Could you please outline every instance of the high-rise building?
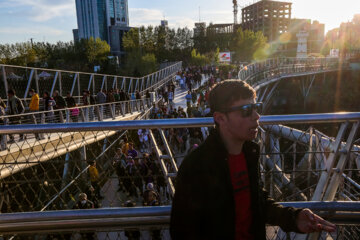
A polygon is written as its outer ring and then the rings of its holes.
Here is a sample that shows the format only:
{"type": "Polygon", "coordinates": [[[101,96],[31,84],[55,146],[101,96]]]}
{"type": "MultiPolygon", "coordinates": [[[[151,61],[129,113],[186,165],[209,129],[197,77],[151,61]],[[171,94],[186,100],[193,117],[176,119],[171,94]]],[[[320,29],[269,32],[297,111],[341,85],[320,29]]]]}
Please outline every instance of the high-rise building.
{"type": "Polygon", "coordinates": [[[74,40],[93,38],[99,38],[108,42],[111,48],[112,53],[118,55],[122,55],[122,37],[124,33],[130,30],[129,26],[128,7],[128,0],[76,0],[76,8],[77,14],[78,30],[73,31],[74,33],[74,40]]]}

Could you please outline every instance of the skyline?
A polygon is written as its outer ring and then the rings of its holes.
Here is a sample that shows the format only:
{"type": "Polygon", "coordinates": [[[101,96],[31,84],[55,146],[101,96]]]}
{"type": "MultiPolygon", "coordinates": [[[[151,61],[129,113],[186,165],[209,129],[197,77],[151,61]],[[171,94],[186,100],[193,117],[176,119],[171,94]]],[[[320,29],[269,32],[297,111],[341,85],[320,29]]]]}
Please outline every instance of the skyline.
{"type": "MultiPolygon", "coordinates": [[[[1,0],[0,11],[0,44],[29,41],[32,37],[36,43],[44,41],[54,43],[58,41],[69,41],[73,40],[72,29],[77,28],[75,4],[75,0],[62,0],[58,1],[48,0],[1,0]]],[[[151,1],[141,0],[129,0],[129,4],[130,26],[135,27],[143,25],[159,25],[161,20],[165,18],[169,23],[169,27],[187,27],[191,29],[194,27],[194,23],[199,21],[199,5],[201,8],[201,21],[217,23],[229,23],[233,22],[232,1],[229,0],[220,4],[214,0],[195,0],[197,1],[184,0],[180,2],[172,0],[155,0],[151,1]],[[192,6],[191,10],[188,6],[192,6]]],[[[341,5],[334,1],[330,1],[320,0],[316,1],[304,0],[293,0],[292,13],[292,18],[303,18],[320,21],[321,23],[325,23],[326,32],[334,28],[339,27],[340,23],[350,21],[355,14],[360,13],[360,4],[357,4],[358,0],[343,0],[341,5]],[[312,7],[308,7],[311,2],[312,7]]],[[[239,9],[255,1],[246,1],[239,1],[239,9]]],[[[239,11],[238,16],[240,20],[241,11],[239,11]]]]}

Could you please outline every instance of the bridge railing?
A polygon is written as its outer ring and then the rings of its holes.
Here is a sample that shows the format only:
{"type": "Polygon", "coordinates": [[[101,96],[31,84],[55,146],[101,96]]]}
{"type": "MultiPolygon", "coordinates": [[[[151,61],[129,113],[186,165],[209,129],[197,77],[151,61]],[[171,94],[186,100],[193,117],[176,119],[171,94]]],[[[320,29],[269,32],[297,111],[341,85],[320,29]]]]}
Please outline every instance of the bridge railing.
{"type": "MultiPolygon", "coordinates": [[[[0,218],[0,234],[7,236],[15,235],[19,236],[34,237],[47,236],[48,239],[63,237],[89,236],[99,239],[127,239],[125,236],[131,232],[136,232],[144,238],[149,237],[157,230],[161,239],[169,239],[169,230],[171,206],[164,206],[160,207],[145,207],[84,210],[36,212],[12,214],[2,214],[0,218]]],[[[304,208],[308,208],[325,218],[337,224],[337,232],[328,235],[322,234],[319,239],[352,239],[356,233],[356,226],[360,225],[360,209],[358,203],[348,202],[282,202],[282,206],[290,206],[304,208]]],[[[267,239],[295,239],[302,234],[291,233],[287,235],[281,231],[278,227],[267,226],[267,239]]]]}
{"type": "MultiPolygon", "coordinates": [[[[158,148],[166,161],[163,166],[156,160],[151,143],[147,140],[140,142],[138,136],[151,129],[156,139],[162,138],[158,129],[162,129],[177,163],[181,164],[182,156],[191,151],[191,146],[202,138],[195,131],[200,132],[214,125],[212,117],[199,119],[177,119],[93,122],[61,124],[19,125],[0,126],[0,135],[15,134],[42,134],[47,136],[37,144],[28,140],[15,143],[8,150],[0,152],[0,208],[2,213],[72,209],[78,200],[78,193],[86,192],[91,200],[100,208],[123,207],[129,199],[141,207],[145,203],[143,195],[148,183],[152,183],[159,194],[161,206],[171,204],[170,192],[161,169],[165,167],[168,172],[174,172],[171,165],[167,160],[165,146],[160,144],[158,148]],[[116,152],[125,146],[123,138],[125,135],[135,145],[138,155],[132,159],[119,159],[116,152]],[[90,165],[94,160],[99,174],[99,180],[91,182],[90,165]],[[177,136],[188,136],[182,139],[186,145],[181,145],[177,136]],[[104,198],[97,196],[97,190],[104,198]]],[[[325,114],[262,116],[260,120],[261,127],[257,140],[260,144],[261,181],[274,199],[281,202],[296,201],[313,201],[323,174],[328,174],[337,177],[338,181],[324,186],[324,192],[336,192],[332,200],[353,202],[359,200],[360,193],[359,180],[360,148],[357,144],[356,125],[360,119],[360,113],[333,113],[325,114]],[[292,128],[284,125],[292,125],[292,128]]],[[[336,235],[348,239],[346,231],[355,234],[358,228],[349,226],[344,220],[336,235]]],[[[99,229],[97,234],[121,236],[121,240],[124,234],[123,227],[113,228],[117,231],[99,229]]],[[[283,233],[276,228],[269,228],[269,239],[273,239],[283,233]]],[[[139,228],[146,229],[149,225],[137,222],[139,228]]],[[[83,229],[76,225],[72,234],[83,229]]],[[[166,232],[168,227],[164,226],[162,233],[166,232]]],[[[176,174],[169,176],[175,180],[176,174]]]]}
{"type": "Polygon", "coordinates": [[[0,97],[6,98],[8,89],[14,89],[22,99],[26,99],[31,88],[42,94],[45,90],[49,92],[51,96],[55,90],[58,90],[61,96],[65,96],[68,91],[73,96],[81,96],[83,89],[89,89],[93,94],[103,89],[121,89],[128,93],[132,93],[139,91],[141,95],[144,95],[146,91],[158,87],[159,83],[166,79],[175,75],[182,67],[182,62],[177,62],[158,71],[142,77],[133,77],[80,72],[28,67],[17,66],[0,64],[0,78],[2,79],[0,87],[0,97]]]}
{"type": "Polygon", "coordinates": [[[294,72],[298,73],[302,72],[321,71],[331,69],[336,69],[346,64],[341,62],[338,58],[277,58],[275,59],[269,59],[265,61],[261,62],[253,63],[243,67],[238,74],[238,78],[247,82],[255,82],[263,79],[268,77],[268,73],[276,74],[278,69],[287,69],[286,73],[288,74],[294,72]]]}
{"type": "MultiPolygon", "coordinates": [[[[142,132],[138,129],[163,129],[171,149],[179,164],[183,155],[190,151],[192,144],[201,141],[204,128],[213,126],[213,118],[201,119],[173,119],[138,121],[112,121],[59,124],[18,125],[0,126],[0,135],[19,134],[45,136],[40,141],[30,138],[11,144],[5,150],[0,152],[0,182],[11,188],[18,189],[13,192],[5,188],[10,200],[24,185],[33,198],[37,188],[41,185],[47,194],[36,198],[37,206],[26,202],[8,205],[8,211],[19,211],[40,209],[55,196],[59,199],[49,209],[61,209],[71,201],[70,195],[75,191],[72,187],[66,190],[64,195],[57,194],[70,182],[75,189],[84,189],[87,185],[88,173],[84,170],[89,166],[88,162],[99,158],[99,171],[108,179],[121,179],[121,184],[131,179],[138,179],[130,181],[130,185],[135,184],[138,190],[126,189],[135,193],[139,190],[143,190],[141,186],[150,179],[161,183],[165,197],[167,193],[166,185],[159,169],[160,165],[151,154],[153,151],[147,135],[147,141],[139,142],[138,137],[142,132]],[[128,137],[135,145],[139,153],[135,166],[136,170],[140,175],[133,176],[121,168],[117,169],[112,160],[123,136],[123,132],[129,130],[128,137]],[[141,173],[141,164],[145,155],[140,151],[149,153],[151,159],[146,159],[156,166],[151,172],[141,173]],[[53,174],[54,178],[50,188],[44,186],[49,186],[48,172],[53,174]],[[26,187],[31,178],[36,186],[26,187]],[[20,185],[6,185],[11,182],[16,182],[20,185]],[[117,170],[122,171],[122,175],[117,176],[117,170]],[[76,177],[80,172],[82,177],[76,177]],[[68,168],[73,168],[72,173],[68,168]]],[[[343,143],[334,149],[334,144],[341,142],[333,136],[342,136],[352,129],[347,129],[342,125],[346,124],[347,128],[360,119],[360,113],[343,113],[335,114],[286,115],[280,116],[264,116],[259,120],[262,127],[259,133],[258,140],[261,145],[262,180],[272,196],[287,201],[312,199],[317,183],[323,172],[327,169],[332,172],[336,168],[335,161],[330,168],[327,164],[330,152],[335,152],[339,158],[346,145],[346,139],[342,139],[343,143]],[[294,125],[298,128],[292,128],[278,124],[294,125]]],[[[360,164],[360,159],[359,155],[360,147],[350,141],[349,160],[345,168],[342,164],[341,178],[348,187],[342,188],[337,188],[340,199],[357,200],[359,189],[357,175],[360,164]]],[[[118,184],[115,180],[110,188],[117,188],[118,184]]],[[[109,203],[118,201],[118,197],[106,201],[109,203]]],[[[155,131],[155,137],[160,137],[155,131]]],[[[171,166],[167,166],[171,172],[171,166]]],[[[124,167],[127,163],[125,158],[124,167]]],[[[149,113],[148,109],[145,114],[149,113]]]]}
{"type": "MultiPolygon", "coordinates": [[[[100,104],[78,106],[70,108],[57,109],[53,110],[35,112],[31,112],[23,114],[9,115],[1,116],[0,119],[1,125],[25,125],[30,124],[34,125],[39,124],[70,123],[85,122],[93,122],[114,120],[117,118],[122,118],[126,119],[133,118],[143,112],[151,108],[158,99],[153,99],[153,103],[150,98],[148,99],[141,99],[125,101],[100,104]]],[[[8,135],[2,135],[0,142],[0,151],[4,151],[13,144],[18,141],[23,142],[25,139],[30,140],[39,141],[45,138],[43,134],[27,134],[23,135],[19,138],[15,138],[12,134],[8,135]]],[[[157,98],[155,93],[153,97],[157,98]]]]}

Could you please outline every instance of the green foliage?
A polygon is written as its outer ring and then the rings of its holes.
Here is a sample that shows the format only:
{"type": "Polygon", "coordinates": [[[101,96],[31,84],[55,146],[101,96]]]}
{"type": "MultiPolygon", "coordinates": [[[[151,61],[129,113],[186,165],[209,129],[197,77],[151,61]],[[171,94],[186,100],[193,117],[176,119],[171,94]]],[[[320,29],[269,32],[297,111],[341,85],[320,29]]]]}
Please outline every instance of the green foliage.
{"type": "Polygon", "coordinates": [[[269,46],[267,42],[267,38],[263,34],[262,32],[255,32],[248,30],[243,31],[240,27],[234,36],[234,40],[232,44],[232,49],[235,53],[233,57],[235,61],[243,61],[262,60],[267,58],[269,54],[269,46]]]}
{"type": "Polygon", "coordinates": [[[140,74],[142,76],[144,76],[150,73],[155,72],[156,72],[157,68],[157,62],[156,58],[154,54],[147,54],[143,56],[142,55],[141,61],[142,69],[141,67],[140,74]]]}
{"type": "Polygon", "coordinates": [[[228,73],[233,70],[238,68],[237,67],[236,65],[226,64],[222,64],[220,65],[219,66],[219,72],[224,73],[228,73]]]}
{"type": "Polygon", "coordinates": [[[100,64],[105,61],[110,54],[110,47],[107,43],[107,42],[102,40],[98,38],[95,39],[91,37],[90,39],[83,42],[85,46],[85,53],[87,57],[88,62],[92,65],[95,64],[100,64]]]}
{"type": "Polygon", "coordinates": [[[30,66],[34,64],[37,58],[36,56],[36,52],[32,48],[30,43],[17,43],[9,45],[11,44],[0,45],[0,62],[4,64],[18,65],[25,66],[27,65],[30,66]]]}
{"type": "Polygon", "coordinates": [[[179,28],[176,30],[161,26],[154,27],[150,26],[146,28],[143,26],[139,28],[134,28],[124,35],[123,40],[125,50],[129,55],[134,54],[138,54],[139,51],[141,55],[150,54],[154,54],[159,62],[168,61],[179,61],[182,57],[188,53],[190,55],[192,47],[192,34],[190,30],[186,28],[179,28]]]}
{"type": "Polygon", "coordinates": [[[127,52],[131,52],[132,51],[137,50],[140,48],[140,44],[139,39],[140,41],[139,34],[139,29],[135,28],[133,28],[123,36],[123,44],[124,48],[127,52]]]}
{"type": "Polygon", "coordinates": [[[158,68],[157,60],[155,55],[150,53],[142,56],[139,51],[134,51],[130,53],[128,53],[127,58],[125,65],[121,68],[121,75],[139,77],[141,77],[153,72],[156,72],[158,68]]]}
{"type": "Polygon", "coordinates": [[[186,28],[179,28],[176,30],[161,26],[151,27],[153,26],[145,27],[143,26],[139,28],[134,28],[124,35],[123,40],[124,46],[126,53],[125,65],[123,67],[122,74],[127,74],[133,76],[142,76],[148,74],[153,71],[155,66],[157,66],[157,62],[164,62],[168,61],[171,62],[180,60],[185,62],[189,62],[191,58],[192,40],[192,34],[190,30],[186,28]]]}
{"type": "Polygon", "coordinates": [[[67,70],[88,71],[92,71],[94,65],[100,65],[107,64],[108,60],[107,56],[110,56],[110,47],[106,42],[99,39],[83,39],[76,43],[70,42],[59,42],[55,44],[40,42],[36,42],[32,44],[28,42],[21,43],[0,45],[0,62],[5,64],[25,66],[29,66],[62,69],[67,70]]]}
{"type": "Polygon", "coordinates": [[[203,66],[210,63],[210,61],[206,56],[199,53],[198,53],[196,49],[193,49],[191,53],[191,62],[190,60],[191,65],[196,66],[203,66]]]}

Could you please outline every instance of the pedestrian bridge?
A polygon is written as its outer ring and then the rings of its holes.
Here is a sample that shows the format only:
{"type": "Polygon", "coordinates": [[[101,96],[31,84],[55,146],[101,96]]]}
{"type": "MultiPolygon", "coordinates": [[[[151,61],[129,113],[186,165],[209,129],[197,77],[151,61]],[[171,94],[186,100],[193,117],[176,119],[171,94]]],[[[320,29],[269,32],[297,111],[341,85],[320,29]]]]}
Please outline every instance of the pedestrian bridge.
{"type": "MultiPolygon", "coordinates": [[[[123,208],[121,204],[130,199],[141,204],[141,198],[116,190],[127,180],[139,193],[143,191],[138,183],[150,177],[159,185],[158,190],[163,200],[161,205],[170,205],[173,192],[173,183],[181,159],[173,155],[175,150],[168,136],[171,129],[197,129],[213,126],[213,118],[189,119],[133,120],[137,116],[146,117],[150,107],[143,103],[144,111],[133,111],[134,115],[126,114],[130,119],[125,120],[121,109],[137,105],[106,107],[84,107],[82,120],[78,123],[59,123],[53,124],[0,126],[0,134],[21,134],[34,135],[45,136],[40,142],[50,142],[53,153],[58,151],[57,142],[63,142],[62,149],[67,157],[42,162],[36,159],[35,163],[23,158],[27,167],[13,172],[8,168],[8,175],[0,180],[1,185],[6,187],[1,189],[0,209],[4,212],[9,212],[0,216],[0,233],[10,237],[20,233],[32,237],[41,235],[45,237],[68,233],[75,239],[79,231],[96,232],[97,239],[127,239],[124,232],[130,229],[138,229],[141,233],[142,239],[149,239],[149,235],[154,227],[161,230],[161,239],[169,239],[168,231],[170,206],[137,208],[133,209],[123,208]],[[155,171],[148,175],[139,174],[119,176],[111,162],[125,130],[149,129],[152,148],[151,158],[156,166],[155,171]],[[112,208],[84,211],[57,211],[71,208],[76,200],[76,194],[84,190],[89,183],[86,160],[95,159],[101,176],[101,192],[105,196],[100,205],[112,208]],[[97,120],[104,110],[107,117],[101,122],[90,121],[90,111],[97,120]],[[47,140],[46,136],[56,136],[53,142],[47,140]],[[81,149],[71,153],[66,148],[81,149]],[[110,115],[117,110],[119,115],[110,115]],[[36,169],[29,164],[37,164],[36,169]],[[36,210],[42,212],[27,213],[36,210]],[[84,141],[87,147],[83,148],[84,141]]],[[[283,204],[289,206],[308,207],[337,224],[338,228],[334,234],[311,235],[309,239],[352,239],[359,234],[359,201],[360,188],[358,176],[360,163],[357,131],[359,127],[360,113],[349,113],[308,114],[294,115],[262,116],[260,120],[261,129],[257,140],[261,146],[261,155],[260,164],[262,181],[272,197],[283,204]],[[330,135],[321,128],[322,124],[338,130],[336,135],[330,135]]],[[[250,64],[240,70],[239,77],[256,88],[260,99],[269,100],[275,84],[283,79],[347,70],[347,64],[336,59],[272,59],[260,63],[250,64]]],[[[304,235],[292,233],[286,234],[276,227],[267,226],[267,239],[305,239],[304,235]]],[[[13,157],[11,168],[25,164],[13,157]]],[[[63,109],[63,119],[71,119],[63,109]]],[[[146,158],[140,154],[139,162],[146,158]]],[[[4,160],[2,166],[7,167],[8,163],[4,160]]],[[[136,139],[128,133],[128,138],[136,139]]],[[[18,151],[21,156],[21,146],[18,151]]]]}
{"type": "MultiPolygon", "coordinates": [[[[71,96],[76,89],[79,96],[75,96],[79,105],[78,107],[32,113],[28,113],[1,117],[5,125],[17,123],[26,124],[36,124],[86,122],[132,120],[141,118],[143,114],[147,112],[158,100],[154,94],[153,99],[145,98],[146,92],[155,91],[173,81],[177,72],[181,69],[181,63],[175,63],[159,71],[141,78],[133,78],[107,75],[34,68],[29,68],[6,65],[0,65],[1,73],[3,80],[3,89],[14,89],[17,93],[24,94],[23,102],[28,105],[30,99],[26,98],[32,85],[39,92],[39,83],[42,89],[46,89],[46,85],[43,87],[44,81],[51,84],[50,96],[56,89],[61,93],[70,92],[71,96]],[[133,95],[137,91],[143,99],[132,100],[110,103],[90,105],[82,105],[81,86],[85,89],[92,89],[93,91],[114,88],[118,87],[129,95],[133,95]],[[73,81],[71,85],[68,84],[71,75],[73,77],[73,81]],[[86,88],[83,82],[87,82],[86,88]],[[26,85],[26,88],[19,88],[26,85]],[[110,78],[112,82],[110,87],[110,78]]],[[[29,133],[25,135],[26,140],[19,142],[17,137],[14,143],[8,144],[9,136],[3,134],[0,140],[0,157],[1,161],[4,165],[0,168],[0,178],[5,178],[12,174],[45,161],[61,156],[92,143],[103,140],[107,137],[111,137],[115,132],[101,132],[83,133],[73,132],[61,136],[57,133],[51,133],[35,135],[29,133]]]]}

